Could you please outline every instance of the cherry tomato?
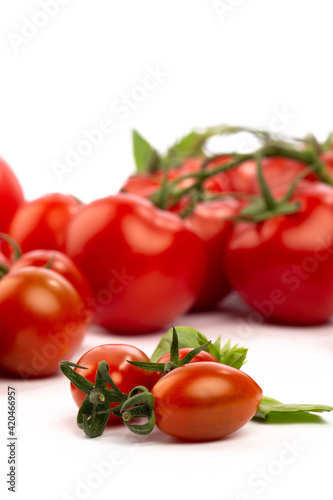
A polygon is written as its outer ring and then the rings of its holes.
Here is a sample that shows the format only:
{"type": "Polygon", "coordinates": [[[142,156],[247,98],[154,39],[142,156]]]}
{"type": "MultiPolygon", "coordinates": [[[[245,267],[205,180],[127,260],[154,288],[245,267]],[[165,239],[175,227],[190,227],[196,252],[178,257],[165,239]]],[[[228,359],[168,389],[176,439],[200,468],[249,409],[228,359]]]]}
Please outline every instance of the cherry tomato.
{"type": "MultiPolygon", "coordinates": [[[[93,303],[92,292],[86,278],[70,258],[65,254],[61,252],[52,250],[35,250],[24,254],[17,260],[12,263],[10,268],[11,272],[27,267],[44,267],[50,263],[51,263],[50,269],[67,279],[74,287],[84,302],[84,308],[93,310],[93,303]]],[[[90,314],[93,315],[92,311],[90,314]]]]}
{"type": "Polygon", "coordinates": [[[156,425],[162,432],[176,438],[188,440],[201,441],[220,439],[236,431],[246,424],[255,414],[262,398],[262,390],[253,379],[240,370],[218,363],[204,362],[184,365],[175,369],[160,379],[153,387],[151,391],[155,399],[156,425]]]}
{"type": "Polygon", "coordinates": [[[331,150],[323,152],[320,156],[321,161],[324,162],[328,170],[329,175],[333,178],[333,151],[331,148],[331,150]]]}
{"type": "Polygon", "coordinates": [[[292,201],[298,201],[300,205],[299,211],[293,214],[276,216],[259,223],[236,223],[226,247],[226,266],[228,277],[233,287],[247,304],[259,313],[258,322],[264,318],[277,322],[299,325],[315,325],[326,321],[333,313],[333,190],[330,186],[320,183],[303,181],[299,184],[292,201]]]}
{"type": "Polygon", "coordinates": [[[7,233],[12,219],[17,209],[23,202],[23,193],[20,185],[15,175],[7,163],[0,157],[0,232],[7,233]]]}
{"type": "MultiPolygon", "coordinates": [[[[196,355],[190,362],[191,363],[202,362],[204,361],[209,362],[215,362],[219,363],[219,361],[211,354],[203,350],[196,355]]],[[[179,348],[179,360],[183,359],[187,354],[193,350],[193,348],[179,348]]],[[[152,386],[164,375],[160,372],[153,372],[152,377],[153,382],[152,386]]],[[[170,359],[170,353],[166,353],[156,362],[161,363],[167,363],[170,359]]]]}
{"type": "Polygon", "coordinates": [[[162,177],[160,173],[155,174],[149,173],[143,172],[145,173],[140,173],[130,176],[122,187],[120,191],[135,194],[137,194],[145,198],[150,198],[148,197],[161,187],[161,181],[162,177]]]}
{"type": "Polygon", "coordinates": [[[185,224],[179,217],[174,214],[156,209],[154,205],[140,197],[127,194],[121,194],[94,201],[84,207],[73,219],[69,227],[66,249],[67,253],[84,273],[88,280],[95,298],[96,322],[108,329],[126,333],[137,333],[157,330],[188,310],[197,298],[205,275],[206,257],[202,242],[185,224]]]}
{"type": "Polygon", "coordinates": [[[52,193],[41,197],[30,202],[25,203],[16,213],[10,226],[9,233],[12,238],[19,244],[24,253],[36,249],[47,249],[63,251],[67,227],[71,219],[80,209],[80,204],[73,196],[56,193],[52,193]]]}
{"type": "MultiPolygon", "coordinates": [[[[297,176],[307,167],[307,165],[292,159],[281,157],[271,157],[262,159],[262,164],[263,174],[268,187],[272,190],[278,189],[285,186],[288,189],[297,176]]],[[[225,174],[228,178],[229,186],[230,190],[234,192],[240,192],[252,194],[260,194],[260,189],[258,181],[256,160],[249,160],[242,163],[238,166],[230,170],[225,174]]]]}
{"type": "MultiPolygon", "coordinates": [[[[105,344],[93,348],[83,354],[76,364],[88,368],[87,370],[78,368],[74,368],[75,371],[94,384],[99,362],[104,360],[108,363],[110,376],[121,391],[127,394],[136,386],[143,386],[148,389],[152,388],[153,372],[136,367],[127,362],[127,360],[131,361],[150,362],[148,356],[138,348],[127,344],[105,344]]],[[[85,394],[71,383],[71,390],[72,396],[76,404],[80,407],[85,398],[85,394]]],[[[110,414],[108,423],[122,422],[121,417],[110,414]]],[[[113,408],[117,403],[111,405],[113,408]]]]}
{"type": "Polygon", "coordinates": [[[225,253],[226,243],[232,229],[232,225],[231,218],[238,214],[242,204],[237,200],[230,198],[222,198],[219,200],[210,201],[197,204],[191,215],[185,219],[188,225],[203,241],[207,254],[207,268],[204,282],[199,295],[192,308],[197,310],[208,309],[214,307],[221,300],[226,297],[231,290],[230,284],[226,274],[224,254],[225,253]]]}
{"type": "Polygon", "coordinates": [[[70,282],[55,272],[48,269],[32,267],[28,267],[9,273],[0,280],[0,367],[10,373],[18,375],[24,378],[48,376],[53,374],[59,369],[58,362],[66,357],[71,357],[81,343],[87,328],[85,314],[81,310],[81,298],[70,282]]]}

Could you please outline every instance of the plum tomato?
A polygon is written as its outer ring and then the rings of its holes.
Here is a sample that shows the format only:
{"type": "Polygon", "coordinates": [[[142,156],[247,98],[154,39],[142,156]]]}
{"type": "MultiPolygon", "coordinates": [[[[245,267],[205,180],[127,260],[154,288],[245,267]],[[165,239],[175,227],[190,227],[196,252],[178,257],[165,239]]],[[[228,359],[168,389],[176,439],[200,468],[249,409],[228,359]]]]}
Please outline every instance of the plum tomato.
{"type": "Polygon", "coordinates": [[[151,391],[155,399],[154,409],[156,417],[156,424],[159,429],[166,434],[179,439],[197,441],[206,441],[220,439],[236,431],[245,425],[255,414],[262,398],[262,390],[251,377],[239,370],[219,363],[205,362],[183,365],[175,369],[160,379],[153,387],[151,391]]]}

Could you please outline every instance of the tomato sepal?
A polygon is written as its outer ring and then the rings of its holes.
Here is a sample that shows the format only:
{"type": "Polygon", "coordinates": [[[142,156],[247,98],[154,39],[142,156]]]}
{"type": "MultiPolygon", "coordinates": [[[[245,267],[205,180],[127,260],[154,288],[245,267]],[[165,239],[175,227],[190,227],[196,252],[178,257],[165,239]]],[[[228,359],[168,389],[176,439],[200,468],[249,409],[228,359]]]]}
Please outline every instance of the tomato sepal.
{"type": "Polygon", "coordinates": [[[153,395],[148,390],[148,389],[142,386],[138,386],[129,393],[128,398],[122,405],[120,409],[120,413],[127,428],[134,433],[140,435],[145,435],[151,433],[156,423],[156,416],[154,411],[155,399],[153,395]],[[133,419],[137,419],[139,418],[147,418],[147,422],[144,424],[132,424],[130,423],[133,419]]]}
{"type": "Polygon", "coordinates": [[[129,363],[140,368],[152,371],[161,373],[166,374],[178,367],[182,366],[189,363],[202,351],[206,349],[211,343],[211,340],[205,343],[194,348],[181,359],[180,360],[179,353],[179,349],[178,334],[176,328],[172,326],[172,342],[170,348],[170,360],[165,363],[150,363],[144,362],[126,361],[129,363]]]}

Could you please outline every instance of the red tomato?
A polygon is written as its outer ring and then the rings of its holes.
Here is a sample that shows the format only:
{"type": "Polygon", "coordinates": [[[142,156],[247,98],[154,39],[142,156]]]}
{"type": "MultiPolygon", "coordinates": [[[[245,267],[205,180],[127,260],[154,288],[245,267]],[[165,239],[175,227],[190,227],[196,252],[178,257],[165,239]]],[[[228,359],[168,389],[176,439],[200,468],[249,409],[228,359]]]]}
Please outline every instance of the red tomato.
{"type": "Polygon", "coordinates": [[[236,431],[246,424],[255,414],[262,398],[262,390],[253,379],[240,370],[218,363],[202,362],[200,363],[188,364],[173,370],[158,381],[153,387],[151,391],[155,399],[156,425],[162,432],[176,438],[188,440],[201,441],[220,439],[236,431]]]}
{"type": "Polygon", "coordinates": [[[10,264],[10,262],[8,258],[1,252],[0,253],[0,265],[4,266],[5,268],[9,268],[10,264]]]}
{"type": "Polygon", "coordinates": [[[0,367],[10,373],[18,375],[24,378],[48,376],[58,371],[60,360],[72,356],[77,348],[81,343],[87,328],[85,314],[81,310],[81,299],[74,287],[64,278],[55,272],[47,269],[32,267],[28,267],[9,273],[0,280],[0,367]]]}
{"type": "Polygon", "coordinates": [[[176,215],[159,210],[148,201],[133,195],[121,194],[94,201],[84,207],[74,218],[69,227],[67,243],[67,253],[84,273],[89,282],[95,298],[96,322],[108,329],[126,333],[156,331],[189,309],[197,298],[203,282],[206,264],[205,252],[202,243],[198,237],[186,227],[185,223],[176,215]]]}
{"type": "MultiPolygon", "coordinates": [[[[203,350],[196,355],[190,362],[191,363],[201,362],[205,361],[210,362],[215,362],[219,363],[219,361],[211,354],[203,350]]],[[[179,360],[183,359],[187,354],[193,350],[193,348],[179,348],[179,360]]],[[[153,372],[152,377],[153,382],[152,386],[164,375],[160,372],[153,372]]],[[[166,353],[156,362],[161,363],[167,363],[170,359],[170,353],[166,353]]]]}
{"type": "Polygon", "coordinates": [[[52,260],[51,270],[59,274],[68,280],[75,288],[83,300],[85,308],[93,310],[93,299],[91,290],[86,278],[70,258],[66,255],[60,252],[52,250],[33,250],[35,251],[28,252],[24,254],[16,261],[11,266],[11,272],[27,267],[44,267],[52,260]]]}
{"type": "Polygon", "coordinates": [[[12,219],[17,209],[24,201],[21,187],[15,175],[7,163],[0,157],[0,232],[7,233],[12,219]]]}
{"type": "MultiPolygon", "coordinates": [[[[307,165],[292,159],[281,157],[271,157],[262,159],[262,164],[263,174],[268,187],[273,190],[287,186],[287,190],[294,180],[307,166],[307,165]]],[[[259,194],[261,193],[258,181],[256,160],[249,160],[242,163],[237,167],[230,170],[225,174],[228,177],[230,190],[234,192],[240,192],[252,194],[259,194]]]]}
{"type": "Polygon", "coordinates": [[[333,150],[328,150],[330,151],[326,151],[320,155],[320,158],[322,162],[324,162],[328,170],[329,175],[333,178],[333,150]]]}
{"type": "Polygon", "coordinates": [[[161,174],[143,173],[138,173],[140,174],[135,174],[129,177],[121,189],[122,192],[137,194],[145,198],[150,198],[148,197],[161,187],[161,174]]]}
{"type": "MultiPolygon", "coordinates": [[[[117,386],[123,393],[128,394],[134,387],[142,385],[148,389],[152,387],[153,372],[136,367],[127,362],[127,360],[131,361],[150,362],[148,356],[138,348],[130,345],[122,344],[105,344],[93,348],[83,354],[76,364],[88,368],[87,370],[74,367],[74,371],[85,377],[88,380],[94,384],[99,362],[103,360],[107,362],[109,366],[109,372],[111,377],[117,386]]],[[[71,383],[71,389],[72,397],[79,408],[87,396],[71,383]]],[[[121,422],[122,418],[111,414],[107,423],[121,422]]],[[[110,406],[112,407],[117,406],[118,402],[110,406]]]]}
{"type": "MultiPolygon", "coordinates": [[[[217,174],[211,177],[204,182],[204,187],[206,191],[213,193],[221,193],[226,192],[233,191],[232,187],[231,187],[229,174],[232,170],[228,170],[228,171],[217,174]]],[[[233,158],[229,155],[223,155],[210,161],[206,167],[206,170],[213,170],[228,163],[232,161],[233,158]]]]}
{"type": "MultiPolygon", "coordinates": [[[[163,179],[163,171],[151,173],[146,172],[135,174],[129,178],[123,186],[121,191],[130,193],[137,194],[143,197],[148,198],[161,187],[163,179]]],[[[185,160],[179,168],[169,168],[167,175],[167,180],[171,182],[183,176],[199,172],[205,158],[200,157],[196,158],[189,158],[185,160]]],[[[203,183],[204,189],[210,192],[222,192],[229,191],[229,182],[225,172],[214,176],[203,183]]],[[[217,166],[232,160],[230,156],[224,156],[212,161],[207,165],[206,170],[212,170],[217,166]]],[[[181,181],[177,184],[177,188],[184,189],[192,185],[196,181],[195,177],[190,177],[181,181]]]]}
{"type": "Polygon", "coordinates": [[[73,196],[56,193],[52,193],[26,203],[17,211],[10,226],[9,233],[12,238],[19,244],[24,253],[36,249],[47,249],[63,251],[67,227],[71,219],[80,209],[80,204],[73,196]]]}
{"type": "Polygon", "coordinates": [[[300,202],[300,210],[293,214],[276,216],[260,223],[236,223],[226,248],[226,266],[228,277],[233,287],[248,305],[260,313],[258,322],[265,318],[277,322],[301,325],[312,325],[325,322],[333,313],[333,190],[330,186],[320,183],[301,181],[292,200],[300,202]]]}
{"type": "Polygon", "coordinates": [[[224,254],[225,253],[226,243],[232,229],[232,223],[230,218],[236,216],[240,209],[241,204],[238,200],[226,198],[197,204],[192,214],[185,220],[188,225],[203,241],[207,254],[207,268],[204,282],[199,295],[192,309],[208,309],[214,307],[221,300],[226,297],[231,290],[230,284],[226,274],[224,254]]]}

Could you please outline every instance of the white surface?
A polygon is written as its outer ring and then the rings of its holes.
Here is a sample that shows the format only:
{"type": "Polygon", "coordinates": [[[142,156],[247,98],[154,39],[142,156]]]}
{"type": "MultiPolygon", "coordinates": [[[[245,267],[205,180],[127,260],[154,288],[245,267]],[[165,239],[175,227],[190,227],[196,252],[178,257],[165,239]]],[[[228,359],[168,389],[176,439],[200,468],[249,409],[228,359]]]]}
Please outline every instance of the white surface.
{"type": "MultiPolygon", "coordinates": [[[[219,1],[225,15],[218,15],[214,0],[155,2],[151,0],[118,2],[107,0],[64,0],[53,17],[40,15],[42,0],[17,0],[0,3],[0,153],[12,166],[21,181],[28,199],[53,191],[69,192],[86,201],[115,192],[133,169],[130,132],[135,127],[161,150],[192,128],[221,123],[240,124],[277,129],[289,134],[303,134],[311,130],[323,137],[332,129],[331,29],[332,5],[326,1],[297,1],[231,0],[219,1]],[[54,162],[63,162],[67,152],[85,138],[84,132],[97,128],[103,119],[110,119],[115,125],[79,164],[59,180],[53,169],[54,162]],[[46,23],[15,50],[10,40],[21,35],[27,20],[46,23]],[[131,104],[119,111],[119,100],[124,100],[128,94],[143,100],[131,104]],[[153,81],[147,75],[158,68],[164,74],[153,81]],[[137,86],[151,86],[144,95],[137,86]]],[[[151,437],[136,439],[121,429],[108,430],[100,439],[86,440],[75,426],[76,409],[71,399],[66,380],[60,375],[54,379],[16,383],[18,404],[18,499],[116,498],[129,498],[128,488],[138,484],[138,500],[159,491],[161,500],[169,498],[173,487],[176,498],[183,497],[240,500],[262,498],[270,500],[285,498],[326,498],[331,490],[332,415],[323,414],[324,424],[272,425],[250,424],[233,436],[223,441],[207,444],[178,444],[156,432],[151,437]],[[95,490],[75,492],[78,481],[87,481],[95,471],[94,464],[108,459],[112,452],[120,453],[120,462],[95,490]],[[281,465],[284,449],[295,441],[302,450],[292,463],[281,465]],[[273,472],[263,484],[264,492],[247,482],[262,473],[261,468],[273,472]],[[174,487],[168,485],[173,472],[175,476],[174,487]],[[189,487],[189,479],[197,481],[189,487]]],[[[263,387],[265,394],[290,402],[314,402],[332,404],[332,362],[333,348],[332,325],[314,329],[289,329],[271,326],[246,329],[246,315],[239,326],[239,315],[217,314],[190,316],[175,322],[194,326],[213,339],[220,333],[250,347],[246,369],[263,387]]],[[[3,397],[0,402],[1,498],[13,498],[5,489],[4,477],[7,470],[4,434],[6,430],[3,397]]],[[[99,343],[124,341],[123,337],[91,332],[81,351],[99,343]]],[[[160,336],[156,335],[125,338],[150,354],[160,336]]],[[[6,391],[7,382],[1,379],[1,392],[6,391]]]]}
{"type": "MultiPolygon", "coordinates": [[[[68,381],[60,374],[55,378],[23,382],[2,380],[3,386],[10,385],[17,389],[18,414],[18,487],[16,497],[21,500],[26,498],[58,500],[89,499],[104,499],[112,496],[130,498],[127,488],[135,488],[139,500],[158,490],[160,500],[169,499],[171,487],[176,493],[176,498],[186,497],[235,500],[292,498],[326,498],[331,486],[331,451],[333,444],[333,414],[324,413],[317,423],[268,424],[251,422],[236,433],[223,440],[210,443],[190,444],[180,443],[156,430],[149,436],[137,437],[121,426],[107,429],[101,437],[89,440],[76,426],[77,408],[71,398],[68,381]],[[103,461],[107,477],[96,469],[103,461]],[[173,487],[168,485],[173,473],[174,478],[173,487]]],[[[333,347],[332,324],[314,328],[284,328],[268,325],[252,328],[248,323],[246,311],[239,308],[233,299],[224,311],[207,314],[193,314],[179,319],[176,323],[196,327],[213,340],[221,333],[224,341],[229,338],[249,348],[248,362],[243,369],[262,386],[265,394],[290,403],[318,403],[332,405],[332,359],[333,347]]],[[[89,334],[73,362],[90,347],[105,343],[127,343],[136,345],[150,356],[162,333],[139,336],[117,336],[94,328],[89,334]]],[[[4,410],[5,400],[1,397],[1,430],[6,428],[4,410]]],[[[2,477],[6,469],[5,457],[2,453],[2,477]]],[[[3,453],[6,444],[2,438],[3,453]]],[[[2,492],[5,486],[2,478],[2,492]]]]}

